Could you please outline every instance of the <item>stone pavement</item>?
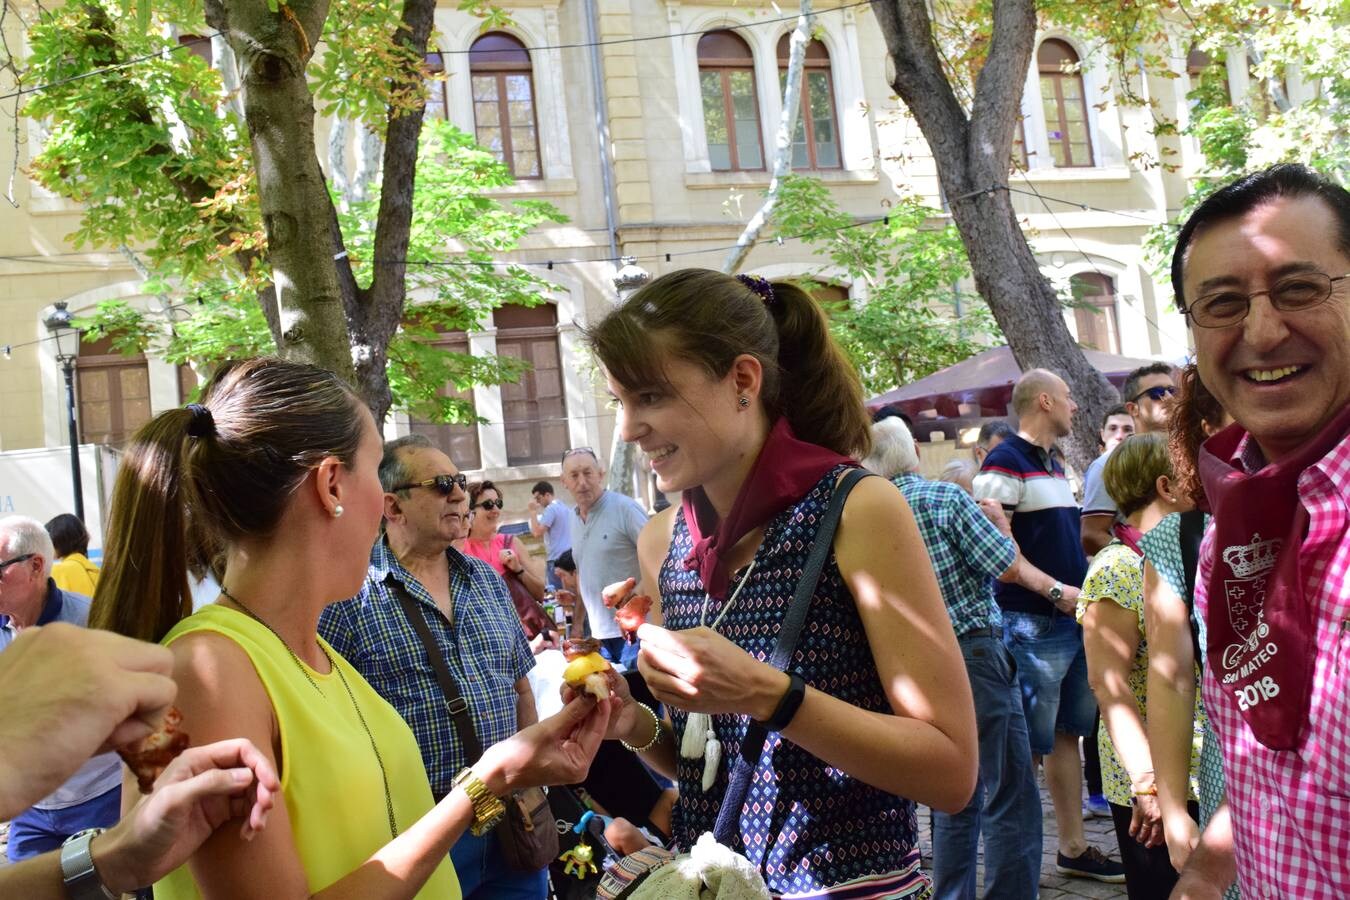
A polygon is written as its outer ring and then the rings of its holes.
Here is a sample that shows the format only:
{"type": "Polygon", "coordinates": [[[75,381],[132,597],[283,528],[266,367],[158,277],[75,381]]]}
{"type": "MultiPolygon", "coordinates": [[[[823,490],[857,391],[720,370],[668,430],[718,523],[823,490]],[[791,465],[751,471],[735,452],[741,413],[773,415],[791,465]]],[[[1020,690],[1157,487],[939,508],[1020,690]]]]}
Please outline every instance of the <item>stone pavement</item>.
{"type": "MultiPolygon", "coordinates": [[[[1067,878],[1056,873],[1057,831],[1052,807],[1047,791],[1042,787],[1040,791],[1043,815],[1043,848],[1039,900],[1065,900],[1123,898],[1127,896],[1124,884],[1108,884],[1081,878],[1067,878]]],[[[1114,860],[1120,860],[1113,824],[1111,818],[1094,818],[1083,821],[1086,839],[1114,860]]],[[[929,811],[921,806],[919,813],[921,837],[926,869],[931,863],[931,839],[929,811]]],[[[982,864],[976,879],[980,890],[984,884],[982,864]]]]}

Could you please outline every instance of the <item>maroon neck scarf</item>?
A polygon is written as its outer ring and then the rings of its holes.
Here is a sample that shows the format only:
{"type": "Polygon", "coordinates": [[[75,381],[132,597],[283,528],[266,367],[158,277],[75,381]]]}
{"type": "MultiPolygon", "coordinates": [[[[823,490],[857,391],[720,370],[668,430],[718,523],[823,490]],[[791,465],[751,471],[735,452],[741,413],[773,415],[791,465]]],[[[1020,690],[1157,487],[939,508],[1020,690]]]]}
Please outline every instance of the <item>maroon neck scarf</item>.
{"type": "Polygon", "coordinates": [[[780,417],[772,427],[726,518],[720,521],[701,486],[685,491],[682,498],[682,512],[694,546],[684,561],[686,569],[698,571],[705,589],[710,596],[721,599],[725,596],[730,575],[723,558],[746,534],[763,525],[801,498],[833,467],[854,461],[831,450],[797,439],[785,417],[780,417]]]}
{"type": "Polygon", "coordinates": [[[1315,628],[1312,612],[1304,594],[1304,576],[1300,569],[1299,553],[1308,525],[1308,514],[1298,497],[1297,482],[1302,472],[1336,447],[1350,432],[1350,409],[1348,405],[1324,430],[1292,456],[1248,474],[1230,461],[1246,432],[1236,424],[1209,439],[1200,450],[1198,468],[1215,521],[1213,568],[1209,583],[1210,608],[1207,613],[1208,655],[1223,690],[1233,693],[1241,714],[1261,744],[1276,750],[1294,750],[1308,714],[1315,649],[1315,628]]]}
{"type": "Polygon", "coordinates": [[[1111,529],[1114,536],[1137,555],[1142,557],[1144,555],[1139,543],[1143,533],[1136,527],[1125,522],[1116,522],[1111,529]]]}

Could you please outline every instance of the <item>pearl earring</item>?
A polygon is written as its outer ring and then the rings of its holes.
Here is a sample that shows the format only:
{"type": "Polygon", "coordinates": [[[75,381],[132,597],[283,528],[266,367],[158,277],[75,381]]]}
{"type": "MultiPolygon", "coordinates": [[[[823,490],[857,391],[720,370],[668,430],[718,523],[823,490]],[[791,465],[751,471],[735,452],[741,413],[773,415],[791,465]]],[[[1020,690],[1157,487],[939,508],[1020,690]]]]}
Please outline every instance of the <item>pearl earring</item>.
{"type": "Polygon", "coordinates": [[[333,509],[331,514],[335,518],[342,517],[344,510],[341,504],[336,504],[333,509]]]}
{"type": "Polygon", "coordinates": [[[743,409],[750,407],[750,399],[745,396],[740,396],[738,399],[738,405],[743,409]]]}

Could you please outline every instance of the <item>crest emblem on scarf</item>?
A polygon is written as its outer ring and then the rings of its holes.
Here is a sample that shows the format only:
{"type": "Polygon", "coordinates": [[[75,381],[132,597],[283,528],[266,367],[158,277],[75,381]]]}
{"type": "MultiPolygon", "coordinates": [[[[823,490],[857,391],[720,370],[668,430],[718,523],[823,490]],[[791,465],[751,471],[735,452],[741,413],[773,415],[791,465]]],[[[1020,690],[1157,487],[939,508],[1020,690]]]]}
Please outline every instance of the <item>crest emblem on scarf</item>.
{"type": "Polygon", "coordinates": [[[1225,649],[1222,660],[1224,669],[1233,670],[1240,667],[1246,655],[1256,650],[1270,631],[1264,620],[1264,606],[1268,576],[1276,563],[1282,541],[1278,539],[1262,540],[1258,532],[1248,544],[1228,546],[1221,555],[1235,577],[1223,580],[1224,596],[1229,622],[1241,641],[1230,645],[1225,649]]]}

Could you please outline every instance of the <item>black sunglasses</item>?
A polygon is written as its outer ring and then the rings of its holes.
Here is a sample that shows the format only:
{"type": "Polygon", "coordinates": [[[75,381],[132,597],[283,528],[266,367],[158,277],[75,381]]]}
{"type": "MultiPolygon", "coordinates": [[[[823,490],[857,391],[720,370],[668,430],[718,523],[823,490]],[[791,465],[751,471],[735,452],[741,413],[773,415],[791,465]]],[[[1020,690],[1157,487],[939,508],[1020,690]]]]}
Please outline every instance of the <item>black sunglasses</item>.
{"type": "Polygon", "coordinates": [[[4,562],[0,563],[0,576],[2,576],[4,571],[10,566],[16,564],[26,561],[34,557],[37,554],[31,553],[18,556],[4,562]]]}
{"type": "Polygon", "coordinates": [[[465,490],[467,485],[467,477],[461,473],[451,475],[438,475],[420,482],[403,484],[390,489],[390,493],[418,487],[432,487],[443,496],[451,496],[456,486],[461,490],[465,490]]]}
{"type": "Polygon", "coordinates": [[[1177,389],[1173,386],[1169,385],[1167,386],[1157,386],[1149,388],[1141,392],[1131,399],[1131,402],[1136,402],[1142,397],[1147,396],[1156,402],[1160,402],[1166,397],[1175,395],[1177,389]]]}
{"type": "Polygon", "coordinates": [[[495,500],[489,499],[476,504],[476,508],[491,509],[504,509],[504,501],[499,499],[495,500]]]}

